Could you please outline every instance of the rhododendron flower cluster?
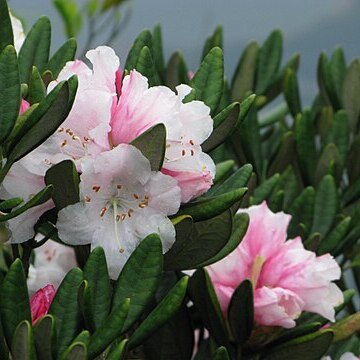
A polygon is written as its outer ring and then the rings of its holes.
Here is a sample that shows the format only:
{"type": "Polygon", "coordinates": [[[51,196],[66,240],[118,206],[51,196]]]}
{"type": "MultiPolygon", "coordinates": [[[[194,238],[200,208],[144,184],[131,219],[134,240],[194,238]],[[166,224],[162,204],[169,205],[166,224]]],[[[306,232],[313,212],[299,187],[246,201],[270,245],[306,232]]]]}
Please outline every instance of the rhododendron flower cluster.
{"type": "Polygon", "coordinates": [[[260,325],[285,327],[290,328],[295,326],[295,321],[300,315],[303,310],[319,314],[329,320],[334,321],[334,307],[343,303],[343,295],[339,288],[332,282],[340,278],[341,270],[334,258],[328,254],[318,256],[314,253],[305,249],[300,237],[287,241],[287,228],[292,216],[281,212],[274,214],[267,206],[266,202],[261,203],[263,204],[240,210],[249,214],[250,220],[249,227],[243,239],[238,248],[222,260],[208,267],[209,274],[212,280],[223,311],[226,316],[232,294],[244,279],[251,280],[254,290],[254,314],[256,323],[260,325]]]}
{"type": "MultiPolygon", "coordinates": [[[[185,104],[181,102],[191,89],[188,85],[178,85],[176,94],[165,86],[149,87],[147,79],[134,69],[121,82],[118,57],[110,47],[100,47],[87,53],[87,57],[92,64],[92,69],[79,60],[67,63],[56,80],[49,84],[48,91],[52,90],[57,83],[74,75],[78,76],[79,85],[74,104],[67,118],[58,131],[43,144],[18,162],[11,170],[4,181],[1,192],[3,198],[20,197],[27,199],[44,187],[44,177],[47,169],[65,159],[73,160],[81,177],[80,202],[60,211],[57,225],[61,239],[65,242],[73,245],[90,243],[92,247],[103,246],[106,252],[112,277],[116,277],[129,256],[143,238],[152,233],[160,234],[165,252],[169,249],[175,240],[175,230],[167,216],[175,214],[178,210],[181,202],[187,202],[209,190],[215,173],[215,165],[209,156],[202,152],[201,145],[212,133],[213,121],[209,114],[210,110],[202,101],[192,101],[185,104]],[[166,151],[162,172],[151,171],[149,161],[130,142],[150,128],[160,122],[166,126],[166,151]]],[[[33,227],[41,215],[55,205],[49,201],[30,210],[24,215],[9,221],[12,243],[20,243],[35,236],[33,227]]],[[[29,105],[23,101],[21,111],[25,112],[29,105]]]]}

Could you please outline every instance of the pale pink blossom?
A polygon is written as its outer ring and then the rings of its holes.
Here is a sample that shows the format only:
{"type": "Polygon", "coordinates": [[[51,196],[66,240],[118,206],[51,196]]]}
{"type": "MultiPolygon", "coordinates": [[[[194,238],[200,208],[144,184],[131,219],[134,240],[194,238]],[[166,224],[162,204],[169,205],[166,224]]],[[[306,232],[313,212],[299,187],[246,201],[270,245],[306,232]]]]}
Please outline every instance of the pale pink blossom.
{"type": "Polygon", "coordinates": [[[44,287],[39,289],[32,297],[30,301],[31,314],[32,320],[33,325],[42,317],[47,314],[53,299],[55,295],[55,288],[50,283],[44,287]]]}
{"type": "Polygon", "coordinates": [[[180,190],[175,180],[159,172],[151,172],[149,161],[143,156],[139,150],[130,145],[122,144],[109,151],[100,154],[92,158],[88,158],[83,161],[80,188],[82,202],[64,208],[59,212],[57,225],[59,236],[65,243],[77,245],[91,244],[92,249],[99,245],[104,248],[109,268],[110,276],[115,279],[128,258],[142,240],[151,233],[158,233],[162,241],[164,253],[170,249],[175,240],[175,232],[174,227],[168,216],[176,213],[180,205],[180,190]]]}
{"type": "Polygon", "coordinates": [[[295,326],[295,320],[304,311],[317,313],[334,322],[334,307],[344,302],[341,290],[332,281],[340,278],[340,268],[332,256],[328,254],[317,257],[315,253],[305,249],[300,238],[286,241],[287,235],[287,227],[292,217],[281,212],[273,214],[264,201],[261,205],[239,210],[249,214],[250,218],[249,228],[238,248],[221,261],[208,267],[209,274],[212,280],[223,311],[226,315],[232,294],[240,283],[246,279],[251,280],[254,290],[254,300],[255,320],[259,325],[278,326],[289,328],[295,326]]]}
{"type": "MultiPolygon", "coordinates": [[[[60,244],[49,239],[46,243],[34,250],[34,261],[30,266],[27,280],[27,284],[30,295],[34,293],[37,289],[41,288],[50,283],[57,289],[68,271],[77,266],[77,264],[74,249],[68,246],[60,244]]],[[[36,240],[41,240],[43,236],[37,235],[36,240]]]]}

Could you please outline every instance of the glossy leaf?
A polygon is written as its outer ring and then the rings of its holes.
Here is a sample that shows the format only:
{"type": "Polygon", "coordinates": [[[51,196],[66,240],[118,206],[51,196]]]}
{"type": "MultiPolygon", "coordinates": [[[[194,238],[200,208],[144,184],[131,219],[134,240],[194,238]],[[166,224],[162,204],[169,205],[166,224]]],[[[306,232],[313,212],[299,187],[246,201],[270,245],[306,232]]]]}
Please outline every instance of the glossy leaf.
{"type": "MultiPolygon", "coordinates": [[[[222,162],[217,164],[216,165],[215,177],[213,181],[215,185],[220,183],[224,181],[233,171],[235,165],[235,161],[233,160],[226,160],[222,162]]],[[[214,186],[206,193],[208,194],[214,187],[214,186]]]]}
{"type": "Polygon", "coordinates": [[[124,324],[129,311],[130,305],[130,299],[128,298],[114,308],[101,327],[97,329],[90,339],[88,350],[89,358],[94,358],[98,356],[115,340],[124,332],[124,324]]]}
{"type": "Polygon", "coordinates": [[[86,345],[80,342],[76,342],[72,344],[71,344],[68,349],[65,350],[65,351],[60,358],[60,360],[87,360],[88,358],[86,345]]]}
{"type": "Polygon", "coordinates": [[[189,82],[187,65],[186,64],[183,55],[178,51],[173,53],[168,62],[166,70],[166,74],[165,83],[171,90],[175,91],[177,86],[181,84],[188,84],[189,82]]]}
{"type": "Polygon", "coordinates": [[[196,221],[203,221],[214,217],[221,214],[228,209],[237,202],[241,200],[247,191],[247,188],[240,188],[220,195],[195,201],[182,208],[178,213],[178,215],[189,215],[196,221]]]}
{"type": "Polygon", "coordinates": [[[192,276],[189,283],[189,293],[192,300],[204,323],[205,327],[209,330],[210,334],[214,339],[218,345],[227,345],[229,341],[225,322],[216,294],[207,271],[203,269],[199,269],[192,276]]]}
{"type": "Polygon", "coordinates": [[[229,240],[231,234],[232,224],[232,214],[229,210],[209,220],[197,222],[192,225],[185,222],[185,232],[180,232],[177,226],[177,234],[175,243],[171,249],[165,255],[164,269],[168,270],[187,270],[200,267],[202,263],[206,262],[210,259],[217,255],[219,251],[225,247],[229,240]],[[191,231],[188,235],[188,229],[191,231]]]}
{"type": "Polygon", "coordinates": [[[29,83],[32,67],[35,66],[41,71],[43,70],[49,59],[49,54],[51,38],[51,27],[49,19],[43,16],[36,22],[27,35],[19,53],[19,59],[20,77],[22,83],[29,83]]]}
{"type": "MultiPolygon", "coordinates": [[[[15,49],[11,46],[7,46],[0,54],[0,144],[9,136],[14,126],[19,113],[21,98],[21,92],[19,72],[18,63],[15,49]]],[[[1,15],[0,17],[0,24],[1,22],[1,15]]],[[[0,5],[0,11],[1,9],[1,3],[0,5]]]]}
{"type": "Polygon", "coordinates": [[[109,353],[108,354],[106,359],[109,360],[125,360],[126,352],[127,354],[128,339],[124,339],[117,345],[116,345],[114,349],[109,353]]]}
{"type": "Polygon", "coordinates": [[[253,196],[251,199],[251,204],[254,205],[259,204],[263,201],[268,199],[273,190],[280,180],[280,175],[278,174],[274,174],[273,176],[269,178],[256,188],[253,196]]]}
{"type": "Polygon", "coordinates": [[[288,69],[285,77],[284,88],[284,95],[288,105],[290,111],[294,118],[298,115],[297,114],[301,112],[301,100],[300,98],[298,82],[296,74],[292,69],[288,69]]]}
{"type": "Polygon", "coordinates": [[[20,198],[13,198],[11,199],[5,200],[0,203],[0,211],[2,211],[12,209],[18,206],[22,203],[24,202],[24,200],[20,198]]]}
{"type": "Polygon", "coordinates": [[[57,337],[57,356],[61,355],[70,344],[78,332],[80,325],[80,310],[78,304],[78,289],[83,279],[83,274],[81,270],[76,267],[68,272],[57,291],[49,310],[49,314],[53,315],[56,321],[57,337]]]}
{"type": "Polygon", "coordinates": [[[153,34],[153,55],[155,66],[157,70],[157,72],[161,79],[164,80],[165,72],[165,65],[164,60],[162,34],[161,27],[162,26],[158,25],[154,27],[153,34]]]}
{"type": "Polygon", "coordinates": [[[20,259],[16,259],[12,264],[2,283],[1,289],[2,293],[0,300],[0,304],[1,320],[6,340],[9,347],[11,346],[13,337],[17,326],[24,320],[31,322],[31,317],[28,292],[27,289],[25,273],[20,259]]]}
{"type": "Polygon", "coordinates": [[[14,45],[14,39],[12,26],[8,8],[7,1],[5,0],[0,0],[0,27],[1,31],[0,42],[0,52],[4,50],[8,45],[14,45]]]}
{"type": "Polygon", "coordinates": [[[96,247],[92,252],[89,257],[84,268],[84,278],[88,283],[89,294],[92,307],[91,309],[92,317],[91,321],[94,325],[95,329],[98,329],[104,322],[110,311],[112,294],[111,293],[111,289],[108,272],[107,264],[104,251],[101,247],[96,247]]]}
{"type": "MultiPolygon", "coordinates": [[[[217,47],[215,47],[208,53],[202,62],[198,70],[191,81],[191,85],[195,90],[195,98],[191,98],[191,100],[200,100],[210,107],[212,115],[217,108],[220,101],[223,90],[224,74],[224,64],[223,53],[221,49],[217,47]]],[[[189,100],[189,95],[184,100],[189,100]]]]}
{"type": "Polygon", "coordinates": [[[48,185],[52,185],[53,188],[52,197],[56,206],[59,211],[69,205],[76,204],[79,200],[79,186],[80,180],[76,168],[74,164],[71,160],[65,160],[53,166],[46,172],[45,177],[45,183],[48,185]]]}
{"type": "Polygon", "coordinates": [[[185,276],[181,278],[156,307],[146,318],[139,326],[134,332],[130,338],[129,343],[129,349],[135,348],[139,345],[146,339],[155,331],[165,324],[180,308],[185,296],[188,282],[189,278],[185,276]]]}
{"type": "Polygon", "coordinates": [[[52,360],[56,347],[55,321],[54,317],[51,315],[46,315],[39,320],[34,328],[34,336],[37,356],[38,360],[52,360]]]}
{"type": "Polygon", "coordinates": [[[163,265],[162,247],[160,237],[156,234],[151,234],[144,239],[135,250],[127,261],[118,278],[115,287],[112,303],[112,309],[124,302],[126,298],[130,298],[130,307],[128,315],[124,325],[124,331],[128,329],[140,316],[145,310],[153,298],[161,276],[163,265]]]}
{"type": "Polygon", "coordinates": [[[157,124],[152,127],[143,133],[130,143],[139,149],[142,153],[150,162],[151,167],[152,171],[158,171],[161,169],[164,159],[165,155],[166,137],[166,129],[164,124],[157,124]]]}
{"type": "Polygon", "coordinates": [[[147,46],[144,46],[141,50],[138,57],[136,62],[135,69],[138,71],[148,79],[149,85],[150,86],[154,86],[159,85],[161,81],[160,82],[159,74],[158,76],[156,65],[153,59],[152,54],[150,50],[147,46]]]}
{"type": "Polygon", "coordinates": [[[29,100],[30,104],[40,103],[46,96],[46,88],[41,76],[38,70],[34,65],[32,69],[30,76],[28,101],[29,100]]]}

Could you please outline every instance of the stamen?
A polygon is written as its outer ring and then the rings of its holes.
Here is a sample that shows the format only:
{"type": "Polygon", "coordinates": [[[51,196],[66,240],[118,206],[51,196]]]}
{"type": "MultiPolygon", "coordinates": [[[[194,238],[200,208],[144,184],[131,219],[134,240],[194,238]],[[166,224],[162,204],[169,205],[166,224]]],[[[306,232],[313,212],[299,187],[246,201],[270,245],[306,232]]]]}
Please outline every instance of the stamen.
{"type": "MultiPolygon", "coordinates": [[[[121,245],[118,232],[118,226],[117,222],[119,221],[118,218],[119,218],[117,201],[116,200],[112,200],[113,211],[114,219],[114,227],[115,237],[119,247],[119,251],[121,254],[124,253],[125,250],[124,249],[121,245]]],[[[122,219],[122,216],[121,217],[122,219]]]]}
{"type": "Polygon", "coordinates": [[[102,218],[104,216],[107,210],[106,206],[105,208],[104,206],[101,210],[100,215],[102,218]]]}
{"type": "Polygon", "coordinates": [[[96,193],[100,191],[99,190],[101,189],[101,186],[93,186],[92,188],[96,193]]]}

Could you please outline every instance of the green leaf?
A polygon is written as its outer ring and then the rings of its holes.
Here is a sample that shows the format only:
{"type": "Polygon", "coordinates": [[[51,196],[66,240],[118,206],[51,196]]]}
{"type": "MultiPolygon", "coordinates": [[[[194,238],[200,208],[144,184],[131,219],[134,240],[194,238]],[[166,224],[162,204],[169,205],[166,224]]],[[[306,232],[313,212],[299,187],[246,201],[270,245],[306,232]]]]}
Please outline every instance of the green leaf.
{"type": "Polygon", "coordinates": [[[30,77],[29,90],[29,96],[28,94],[30,104],[39,103],[46,97],[46,88],[38,69],[34,66],[33,65],[32,70],[30,77]]]}
{"type": "MultiPolygon", "coordinates": [[[[226,160],[222,162],[217,164],[216,165],[215,177],[213,181],[215,185],[220,183],[230,175],[233,171],[235,165],[235,161],[233,160],[226,160]]],[[[214,188],[214,186],[209,190],[209,191],[214,188]]],[[[207,194],[209,193],[208,191],[207,194]]]]}
{"type": "Polygon", "coordinates": [[[182,303],[185,297],[186,293],[187,286],[189,278],[185,276],[181,278],[156,307],[146,318],[139,326],[134,332],[130,338],[129,343],[129,349],[135,348],[139,345],[146,339],[155,331],[162,326],[179,310],[182,303]]]}
{"type": "Polygon", "coordinates": [[[60,358],[60,360],[87,360],[88,358],[86,345],[80,342],[75,342],[68,347],[65,351],[60,358]]]}
{"type": "Polygon", "coordinates": [[[239,188],[231,191],[214,197],[206,198],[196,201],[189,203],[181,209],[179,211],[177,215],[189,215],[196,221],[203,221],[214,217],[221,214],[228,209],[237,202],[241,200],[247,191],[247,188],[239,188]]]}
{"type": "Polygon", "coordinates": [[[158,85],[162,82],[161,81],[157,72],[156,66],[153,59],[152,54],[150,50],[147,46],[144,46],[141,50],[138,57],[136,62],[135,69],[148,79],[149,85],[150,86],[154,86],[158,85]]]}
{"type": "Polygon", "coordinates": [[[189,82],[187,65],[186,64],[183,55],[178,51],[173,53],[169,60],[166,70],[165,84],[172,90],[175,91],[177,86],[181,84],[188,84],[189,82]]]}
{"type": "Polygon", "coordinates": [[[18,206],[25,201],[21,198],[11,198],[13,199],[6,200],[1,202],[0,205],[0,211],[9,210],[7,209],[12,209],[18,206]]]}
{"type": "Polygon", "coordinates": [[[56,206],[59,211],[69,205],[79,202],[79,186],[80,180],[76,168],[74,164],[71,160],[65,160],[53,166],[46,172],[45,177],[45,183],[48,185],[52,185],[53,187],[52,197],[56,206]]]}
{"type": "Polygon", "coordinates": [[[60,83],[44,100],[32,113],[28,119],[29,123],[33,124],[33,126],[23,134],[23,129],[20,130],[19,136],[23,135],[13,146],[8,157],[8,163],[11,164],[26,155],[42,143],[55,132],[66,118],[71,109],[77,86],[76,78],[73,77],[64,83],[60,83]]]}
{"type": "Polygon", "coordinates": [[[203,143],[201,147],[204,152],[209,152],[214,149],[221,144],[233,133],[235,129],[239,119],[240,109],[240,103],[233,103],[226,108],[217,115],[214,119],[214,129],[212,133],[208,139],[203,143]]]}
{"type": "Polygon", "coordinates": [[[90,339],[88,350],[89,358],[94,358],[98,356],[114,341],[124,332],[124,324],[130,308],[130,299],[128,298],[114,308],[101,327],[97,329],[90,339]]]}
{"type": "MultiPolygon", "coordinates": [[[[347,188],[342,197],[342,199],[343,203],[347,205],[348,204],[360,198],[360,177],[356,182],[347,188]]],[[[0,206],[0,211],[1,209],[2,203],[0,206]]]]}
{"type": "Polygon", "coordinates": [[[233,220],[232,232],[230,238],[226,244],[215,256],[197,266],[200,267],[204,267],[217,262],[224,258],[237,248],[245,235],[248,228],[249,222],[249,218],[248,214],[244,213],[240,213],[235,216],[233,220]]]}
{"type": "Polygon", "coordinates": [[[125,332],[141,315],[145,310],[153,298],[160,280],[163,266],[162,247],[160,237],[156,234],[151,234],[144,239],[135,250],[127,261],[118,278],[116,283],[112,303],[113,309],[121,303],[127,298],[131,300],[129,312],[123,328],[125,332]]]}
{"type": "Polygon", "coordinates": [[[288,105],[290,111],[294,118],[296,118],[297,114],[302,112],[301,111],[301,100],[300,98],[298,82],[296,73],[291,69],[288,69],[285,77],[284,88],[284,96],[288,105]]]}
{"type": "Polygon", "coordinates": [[[83,279],[83,274],[81,270],[76,267],[68,272],[57,291],[48,313],[53,315],[56,321],[57,337],[57,356],[61,355],[71,343],[80,328],[80,310],[78,304],[78,289],[83,279]]]}
{"type": "Polygon", "coordinates": [[[269,178],[265,181],[259,186],[255,189],[253,197],[251,199],[251,205],[254,205],[259,204],[265,200],[267,200],[270,196],[272,192],[279,182],[280,180],[280,175],[278,174],[274,174],[273,176],[269,178]]]}
{"type": "Polygon", "coordinates": [[[49,200],[51,197],[52,190],[52,186],[47,186],[38,193],[32,197],[29,201],[22,206],[17,208],[8,214],[0,216],[0,223],[11,219],[16,217],[16,216],[20,215],[26,211],[31,208],[42,204],[49,200]]]}
{"type": "Polygon", "coordinates": [[[223,48],[223,31],[222,26],[217,26],[213,34],[209,37],[207,39],[204,46],[201,59],[203,60],[206,56],[211,50],[212,48],[216,47],[223,48]]]}
{"type": "Polygon", "coordinates": [[[132,145],[139,149],[142,153],[150,162],[151,167],[152,171],[159,171],[162,167],[165,155],[166,137],[166,129],[163,123],[155,125],[143,133],[131,142],[132,145]]]}
{"type": "Polygon", "coordinates": [[[281,60],[282,54],[282,33],[278,30],[274,30],[269,36],[266,40],[261,48],[259,53],[257,70],[256,77],[256,94],[263,95],[271,84],[279,68],[281,60]]]}
{"type": "Polygon", "coordinates": [[[4,50],[8,45],[14,45],[14,39],[12,26],[8,8],[7,1],[5,0],[0,0],[0,27],[1,31],[0,38],[0,52],[4,50]]]}
{"type": "Polygon", "coordinates": [[[350,65],[346,72],[344,81],[343,90],[343,103],[349,119],[350,128],[352,131],[356,131],[358,125],[360,112],[360,104],[358,100],[360,96],[360,59],[355,59],[350,65]]]}
{"type": "Polygon", "coordinates": [[[296,150],[300,167],[306,184],[311,184],[315,171],[317,160],[317,153],[315,145],[315,131],[313,121],[309,111],[304,111],[302,115],[299,115],[296,119],[295,128],[295,132],[296,150]]]}
{"type": "Polygon", "coordinates": [[[249,112],[255,102],[256,96],[255,94],[252,94],[248,96],[240,103],[240,109],[239,120],[237,124],[237,127],[240,127],[240,125],[244,119],[245,119],[249,112]]]}
{"type": "Polygon", "coordinates": [[[129,71],[135,68],[142,49],[146,46],[151,50],[152,50],[152,35],[150,31],[149,30],[145,30],[139,34],[131,48],[127,57],[124,69],[129,71]]]}
{"type": "Polygon", "coordinates": [[[237,344],[242,344],[250,337],[254,324],[254,310],[253,287],[253,283],[249,280],[244,280],[236,289],[231,298],[230,303],[228,310],[228,319],[231,331],[234,336],[236,340],[237,344]]]}
{"type": "Polygon", "coordinates": [[[351,217],[345,217],[342,221],[338,223],[334,229],[330,232],[328,236],[325,237],[321,242],[316,252],[320,255],[327,253],[331,253],[340,243],[345,237],[347,235],[351,221],[351,217]]]}
{"type": "Polygon", "coordinates": [[[313,187],[307,187],[298,195],[289,208],[289,212],[292,216],[288,229],[288,234],[289,238],[293,238],[298,235],[298,227],[300,223],[305,225],[306,231],[310,231],[312,224],[314,213],[315,195],[315,191],[313,187]]]}
{"type": "MultiPolygon", "coordinates": [[[[15,49],[10,45],[3,50],[0,55],[0,145],[9,136],[14,126],[19,113],[21,98],[21,89],[18,64],[16,53],[15,49]]],[[[0,17],[0,24],[1,22],[1,15],[0,17]]],[[[1,3],[0,5],[0,11],[1,9],[1,3]]]]}
{"type": "Polygon", "coordinates": [[[82,15],[78,8],[77,3],[73,0],[53,0],[54,6],[58,11],[62,19],[67,37],[69,38],[77,36],[80,31],[82,27],[82,15]]]}
{"type": "Polygon", "coordinates": [[[314,180],[317,185],[325,175],[329,174],[333,175],[337,183],[341,181],[342,173],[343,168],[342,163],[338,149],[335,144],[329,142],[323,150],[318,161],[316,169],[315,176],[314,180]]]}
{"type": "Polygon", "coordinates": [[[349,127],[348,118],[344,110],[339,110],[341,111],[336,112],[334,116],[332,127],[331,131],[334,144],[337,146],[341,160],[342,160],[342,164],[345,164],[348,155],[349,141],[349,132],[350,134],[349,127]]]}
{"type": "Polygon", "coordinates": [[[358,150],[360,146],[360,134],[355,137],[348,153],[347,167],[348,171],[349,179],[350,184],[352,184],[359,179],[360,175],[360,158],[358,155],[358,150]]]}
{"type": "Polygon", "coordinates": [[[267,351],[262,358],[265,360],[282,360],[286,359],[299,360],[318,360],[325,354],[331,343],[333,338],[333,332],[328,330],[321,331],[292,340],[284,344],[267,351]]]}
{"type": "Polygon", "coordinates": [[[15,331],[12,343],[11,349],[12,359],[15,360],[36,360],[35,348],[34,341],[32,333],[32,328],[30,322],[27,320],[23,320],[18,326],[15,331]]]}
{"type": "Polygon", "coordinates": [[[27,35],[19,53],[19,64],[21,83],[29,83],[32,67],[36,65],[40,72],[44,70],[44,68],[47,63],[49,58],[49,54],[51,38],[51,27],[50,20],[46,17],[43,16],[36,22],[27,35]]]}
{"type": "Polygon", "coordinates": [[[84,268],[84,278],[88,283],[88,288],[90,296],[90,300],[92,307],[91,311],[92,317],[91,321],[95,329],[98,329],[104,322],[110,311],[111,301],[111,297],[112,297],[108,271],[104,250],[100,247],[96,247],[92,252],[89,257],[84,268]]]}
{"type": "Polygon", "coordinates": [[[192,300],[204,323],[205,327],[209,330],[210,334],[214,339],[218,345],[227,345],[229,341],[225,321],[214,289],[209,276],[205,269],[199,269],[191,276],[189,284],[189,293],[192,300]]]}
{"type": "Polygon", "coordinates": [[[232,101],[240,101],[244,100],[246,96],[254,90],[255,76],[257,63],[257,59],[259,51],[259,46],[256,42],[252,42],[247,45],[240,59],[234,74],[231,86],[231,95],[232,101]]]}
{"type": "Polygon", "coordinates": [[[10,347],[12,343],[13,336],[18,325],[25,320],[31,321],[31,317],[28,292],[27,289],[25,273],[20,259],[16,259],[11,266],[2,283],[1,288],[0,308],[1,320],[7,344],[10,347]]]}
{"type": "Polygon", "coordinates": [[[230,356],[226,348],[224,347],[219,347],[215,352],[212,358],[212,360],[231,360],[230,357],[230,356]]]}
{"type": "Polygon", "coordinates": [[[313,222],[311,232],[319,232],[322,236],[326,235],[331,227],[334,220],[337,211],[338,201],[337,188],[334,179],[331,175],[326,175],[321,181],[316,191],[313,222]]]}
{"type": "Polygon", "coordinates": [[[210,107],[212,115],[218,107],[223,91],[224,75],[224,64],[223,53],[221,49],[215,46],[207,55],[202,62],[198,70],[191,81],[191,85],[195,91],[195,98],[190,93],[185,99],[185,101],[192,100],[200,100],[210,107]]]}
{"type": "Polygon", "coordinates": [[[165,74],[165,65],[163,51],[163,47],[161,26],[159,24],[154,28],[153,33],[153,57],[157,72],[161,79],[164,80],[165,74]]]}
{"type": "Polygon", "coordinates": [[[124,339],[117,345],[116,345],[114,349],[109,353],[108,354],[106,359],[109,360],[125,360],[125,358],[127,351],[128,343],[128,339],[124,339]]]}
{"type": "Polygon", "coordinates": [[[344,81],[346,70],[346,62],[344,53],[341,47],[335,48],[335,50],[330,61],[330,70],[333,88],[336,95],[337,104],[341,106],[342,102],[342,93],[344,81]]]}
{"type": "Polygon", "coordinates": [[[55,53],[50,59],[44,69],[48,70],[52,72],[54,78],[57,78],[60,72],[64,67],[67,62],[74,60],[77,48],[77,43],[75,39],[71,38],[66,41],[55,53]]]}
{"type": "Polygon", "coordinates": [[[53,315],[46,315],[40,319],[36,324],[34,328],[34,334],[36,350],[38,360],[52,360],[54,351],[56,347],[55,321],[53,315]]]}
{"type": "Polygon", "coordinates": [[[251,164],[245,164],[227,179],[220,185],[212,187],[206,194],[208,196],[216,196],[221,195],[227,193],[232,190],[245,187],[248,183],[252,174],[253,168],[251,164]]]}
{"type": "Polygon", "coordinates": [[[164,261],[164,268],[167,270],[187,270],[196,268],[205,262],[217,255],[220,250],[224,248],[228,242],[231,234],[232,224],[232,215],[230,209],[223,213],[209,220],[199,222],[192,224],[187,221],[183,221],[176,227],[177,233],[175,242],[171,249],[165,254],[164,261]],[[178,226],[185,224],[185,230],[178,226]],[[190,235],[188,232],[190,229],[190,235]]]}

